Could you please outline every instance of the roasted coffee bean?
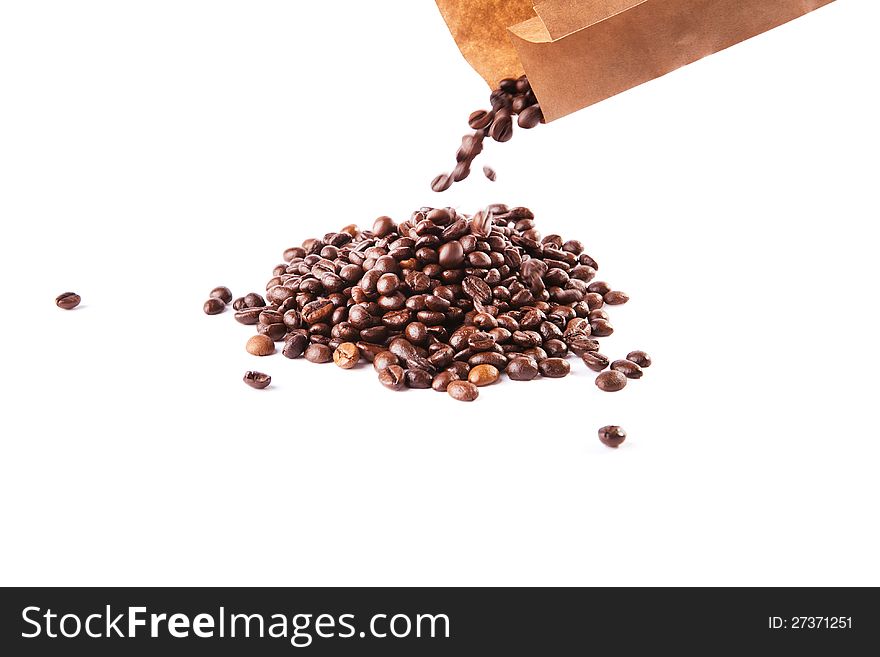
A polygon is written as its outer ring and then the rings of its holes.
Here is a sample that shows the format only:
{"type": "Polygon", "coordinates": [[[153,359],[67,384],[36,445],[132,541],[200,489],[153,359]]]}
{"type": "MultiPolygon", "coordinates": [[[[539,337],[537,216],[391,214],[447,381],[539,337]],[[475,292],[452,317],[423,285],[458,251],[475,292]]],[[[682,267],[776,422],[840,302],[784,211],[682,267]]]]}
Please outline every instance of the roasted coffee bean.
{"type": "Polygon", "coordinates": [[[447,190],[453,184],[453,179],[451,175],[447,174],[440,174],[432,181],[431,186],[432,191],[437,192],[442,192],[447,190]]]}
{"type": "Polygon", "coordinates": [[[291,359],[301,357],[308,345],[308,337],[301,333],[292,333],[285,341],[284,347],[282,349],[282,355],[291,359]]]}
{"type": "Polygon", "coordinates": [[[600,353],[596,352],[587,351],[581,354],[578,354],[588,368],[596,372],[601,372],[609,366],[610,361],[608,357],[600,353]]]}
{"type": "Polygon", "coordinates": [[[384,237],[394,231],[396,227],[393,219],[387,216],[379,216],[374,222],[372,228],[373,234],[377,237],[384,237]]]}
{"type": "Polygon", "coordinates": [[[599,337],[605,337],[610,336],[613,332],[613,326],[607,320],[599,319],[591,322],[591,329],[592,335],[599,337]]]}
{"type": "Polygon", "coordinates": [[[447,269],[457,268],[463,264],[465,257],[464,250],[461,243],[457,240],[453,240],[443,244],[438,251],[438,258],[440,266],[447,269]]]}
{"type": "Polygon", "coordinates": [[[334,351],[327,345],[314,342],[308,346],[304,352],[304,358],[310,362],[315,363],[327,363],[333,360],[333,355],[334,351]]]}
{"type": "Polygon", "coordinates": [[[484,351],[475,354],[468,358],[468,364],[472,367],[484,364],[492,365],[493,366],[500,370],[504,370],[506,368],[508,360],[504,354],[493,351],[484,351]]]}
{"type": "Polygon", "coordinates": [[[301,315],[303,320],[308,324],[322,323],[329,319],[334,310],[334,304],[328,299],[311,301],[303,307],[301,315]]]}
{"type": "Polygon", "coordinates": [[[405,337],[412,343],[417,345],[421,345],[426,343],[428,336],[427,327],[424,323],[416,321],[406,325],[404,332],[405,337]]]}
{"type": "Polygon", "coordinates": [[[448,383],[446,391],[453,399],[459,401],[470,402],[476,400],[479,395],[478,387],[469,381],[456,380],[448,383]]]}
{"type": "Polygon", "coordinates": [[[276,342],[283,340],[287,334],[288,330],[284,324],[280,323],[268,325],[258,325],[258,331],[272,340],[276,342]]]}
{"type": "Polygon", "coordinates": [[[598,436],[600,441],[605,445],[612,448],[616,448],[623,443],[626,437],[626,432],[619,426],[613,425],[609,425],[598,430],[598,436]]]}
{"type": "Polygon", "coordinates": [[[488,166],[483,166],[483,172],[486,178],[491,181],[496,181],[497,177],[495,170],[488,166]]]}
{"type": "Polygon", "coordinates": [[[258,334],[250,337],[246,344],[246,351],[251,354],[257,356],[266,356],[274,353],[276,349],[274,342],[269,336],[262,334],[258,334]]]}
{"type": "Polygon", "coordinates": [[[524,109],[518,116],[518,126],[525,129],[530,129],[536,127],[544,119],[539,105],[535,104],[524,109]]]}
{"type": "Polygon", "coordinates": [[[356,345],[351,342],[344,342],[337,347],[333,354],[333,360],[336,365],[343,369],[351,369],[357,364],[360,358],[360,353],[356,345]]]}
{"type": "Polygon", "coordinates": [[[223,286],[219,286],[214,288],[209,295],[210,298],[216,298],[221,300],[224,304],[228,304],[232,302],[233,298],[232,294],[229,288],[223,286]]]}
{"type": "Polygon", "coordinates": [[[638,365],[642,368],[650,367],[652,363],[650,356],[646,352],[639,350],[628,352],[626,359],[638,365]]]}
{"type": "Polygon", "coordinates": [[[629,296],[623,292],[617,291],[609,291],[608,293],[604,294],[603,298],[605,303],[609,305],[620,305],[625,304],[629,300],[629,296]]]}
{"type": "Polygon", "coordinates": [[[246,308],[235,313],[234,317],[239,323],[247,325],[253,325],[258,324],[260,315],[263,309],[260,306],[255,308],[246,308]]]}
{"type": "Polygon", "coordinates": [[[611,369],[623,373],[628,379],[638,379],[642,377],[643,371],[639,365],[629,360],[621,359],[620,360],[616,360],[611,363],[611,369]]]}
{"type": "Polygon", "coordinates": [[[471,128],[475,130],[482,130],[490,125],[494,116],[494,113],[486,110],[475,110],[469,117],[468,122],[471,128]]]}
{"type": "Polygon", "coordinates": [[[394,293],[399,289],[400,281],[396,274],[392,273],[386,273],[379,278],[376,284],[376,289],[379,294],[384,295],[390,295],[394,293]]]}
{"type": "Polygon", "coordinates": [[[516,381],[528,381],[534,379],[537,375],[539,371],[537,364],[530,358],[519,357],[511,360],[506,367],[505,371],[510,379],[516,381]]]}
{"type": "Polygon", "coordinates": [[[239,311],[247,308],[246,302],[244,297],[239,297],[233,301],[232,307],[235,311],[239,311]]]}
{"type": "Polygon", "coordinates": [[[373,367],[377,372],[391,365],[399,365],[400,360],[396,354],[386,350],[375,355],[373,361],[373,367]]]}
{"type": "Polygon", "coordinates": [[[396,391],[403,390],[406,386],[406,377],[403,368],[397,365],[390,365],[379,371],[378,376],[380,383],[389,389],[396,391]]]}
{"type": "Polygon", "coordinates": [[[562,358],[553,357],[549,357],[539,362],[539,369],[542,376],[550,378],[561,378],[567,376],[570,371],[570,364],[562,358]]]}
{"type": "Polygon", "coordinates": [[[446,392],[448,384],[458,379],[456,374],[450,371],[442,371],[435,375],[430,386],[436,391],[441,392],[446,392]]]}
{"type": "Polygon", "coordinates": [[[487,364],[480,364],[472,368],[468,375],[468,381],[476,386],[481,387],[495,383],[500,377],[500,372],[495,366],[487,364]]]}
{"type": "Polygon", "coordinates": [[[433,378],[432,374],[426,370],[416,368],[406,369],[405,376],[406,387],[416,389],[426,389],[431,387],[433,378]]]}
{"type": "Polygon", "coordinates": [[[259,389],[263,389],[269,386],[271,382],[271,378],[269,375],[255,371],[247,371],[243,377],[243,381],[252,388],[259,389]]]}
{"type": "Polygon", "coordinates": [[[595,383],[602,390],[608,392],[613,392],[621,390],[626,386],[627,380],[625,375],[618,371],[613,370],[609,370],[603,372],[597,376],[595,383]]]}
{"type": "Polygon", "coordinates": [[[498,142],[505,142],[510,140],[513,134],[512,119],[509,111],[503,109],[497,111],[491,127],[489,129],[489,136],[494,140],[498,142]]]}
{"type": "MultiPolygon", "coordinates": [[[[58,296],[55,301],[56,305],[61,309],[70,310],[77,307],[81,301],[81,297],[77,293],[71,292],[65,292],[58,296]]],[[[216,312],[208,312],[208,302],[205,303],[205,312],[208,314],[216,314],[222,311],[225,306],[225,304],[216,312]]]]}
{"type": "MultiPolygon", "coordinates": [[[[205,302],[203,308],[204,312],[209,315],[216,315],[221,313],[225,310],[226,304],[221,299],[212,297],[205,302]]],[[[75,307],[75,304],[66,309],[75,307]]],[[[66,307],[60,305],[58,307],[66,307]]],[[[66,298],[64,301],[67,302],[66,298]]]]}
{"type": "Polygon", "coordinates": [[[362,357],[368,362],[373,363],[375,356],[385,350],[385,346],[370,343],[362,341],[358,341],[356,344],[362,357]]]}
{"type": "Polygon", "coordinates": [[[261,295],[252,292],[244,296],[244,303],[245,307],[250,308],[264,307],[266,303],[265,299],[261,295]]]}
{"type": "Polygon", "coordinates": [[[588,287],[588,292],[598,294],[603,296],[607,294],[611,291],[610,285],[606,282],[602,281],[593,281],[588,287]]]}
{"type": "Polygon", "coordinates": [[[454,361],[446,370],[454,373],[458,378],[463,380],[467,379],[470,369],[470,367],[468,363],[460,361],[454,361]]]}

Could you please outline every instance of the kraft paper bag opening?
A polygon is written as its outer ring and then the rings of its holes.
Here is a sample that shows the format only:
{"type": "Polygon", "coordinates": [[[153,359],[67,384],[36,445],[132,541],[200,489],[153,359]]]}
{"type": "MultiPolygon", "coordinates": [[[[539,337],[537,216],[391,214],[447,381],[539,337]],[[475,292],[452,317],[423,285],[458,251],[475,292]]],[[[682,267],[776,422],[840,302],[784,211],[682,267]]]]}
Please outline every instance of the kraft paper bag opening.
{"type": "Polygon", "coordinates": [[[829,3],[834,0],[435,0],[463,56],[493,89],[501,79],[527,74],[545,118],[548,122],[648,81],[794,19],[829,3]]]}

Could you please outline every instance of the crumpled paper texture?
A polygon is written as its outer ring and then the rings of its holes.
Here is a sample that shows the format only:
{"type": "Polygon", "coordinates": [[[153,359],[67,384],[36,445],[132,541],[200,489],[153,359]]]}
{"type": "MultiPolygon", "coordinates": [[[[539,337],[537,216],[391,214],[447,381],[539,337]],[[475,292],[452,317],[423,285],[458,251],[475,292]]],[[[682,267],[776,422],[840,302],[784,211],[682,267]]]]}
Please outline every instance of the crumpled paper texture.
{"type": "Polygon", "coordinates": [[[500,79],[527,74],[548,122],[648,81],[794,19],[827,4],[834,0],[435,0],[463,56],[493,89],[500,79]]]}

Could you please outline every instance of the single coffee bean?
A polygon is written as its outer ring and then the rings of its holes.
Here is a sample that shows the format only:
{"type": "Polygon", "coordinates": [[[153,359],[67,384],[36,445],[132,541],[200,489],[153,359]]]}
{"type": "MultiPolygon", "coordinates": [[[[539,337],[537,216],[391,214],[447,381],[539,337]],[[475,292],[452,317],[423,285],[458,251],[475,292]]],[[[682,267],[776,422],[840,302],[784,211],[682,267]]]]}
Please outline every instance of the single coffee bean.
{"type": "Polygon", "coordinates": [[[351,369],[358,363],[360,356],[359,350],[355,344],[351,342],[346,342],[339,345],[333,353],[333,360],[336,365],[343,369],[351,369]]]}
{"type": "Polygon", "coordinates": [[[440,174],[432,181],[431,186],[432,191],[437,192],[442,192],[447,190],[453,184],[453,177],[449,174],[440,174]]]}
{"type": "Polygon", "coordinates": [[[470,402],[476,400],[479,395],[478,387],[469,381],[456,380],[447,384],[447,393],[454,399],[459,401],[470,402]]]}
{"type": "Polygon", "coordinates": [[[481,130],[487,127],[491,124],[494,114],[493,112],[482,110],[476,110],[470,114],[468,121],[470,127],[475,130],[481,130]]]}
{"type": "Polygon", "coordinates": [[[229,288],[224,286],[220,286],[214,288],[209,295],[210,298],[215,298],[219,299],[225,303],[223,304],[228,304],[233,301],[233,297],[231,292],[229,288]]]}
{"type": "MultiPolygon", "coordinates": [[[[65,292],[58,296],[55,301],[56,305],[61,309],[70,310],[78,306],[81,301],[81,297],[77,293],[71,292],[65,292]]],[[[217,312],[222,312],[222,309],[217,312]]],[[[207,313],[210,314],[217,314],[215,313],[207,313]]]]}
{"type": "Polygon", "coordinates": [[[282,355],[291,359],[301,357],[308,345],[308,337],[301,333],[292,333],[286,340],[283,348],[282,349],[282,355]]]}
{"type": "Polygon", "coordinates": [[[397,365],[390,365],[379,371],[378,376],[380,383],[391,390],[399,391],[404,389],[406,384],[405,374],[404,369],[397,365]]]}
{"type": "Polygon", "coordinates": [[[313,343],[308,346],[304,352],[304,358],[310,362],[315,363],[327,363],[333,360],[333,350],[326,344],[313,343]]]}
{"type": "Polygon", "coordinates": [[[612,370],[601,372],[597,377],[595,383],[602,390],[608,392],[615,392],[621,390],[626,386],[627,380],[625,375],[618,371],[612,370]]]}
{"type": "Polygon", "coordinates": [[[234,314],[235,320],[242,324],[249,325],[254,325],[258,323],[260,314],[262,313],[263,309],[262,307],[248,308],[247,307],[234,314]]]}
{"type": "Polygon", "coordinates": [[[607,320],[599,319],[591,322],[591,329],[592,335],[599,337],[606,337],[612,334],[614,330],[612,325],[607,320]]]}
{"type": "Polygon", "coordinates": [[[515,358],[509,362],[505,371],[510,379],[516,381],[528,381],[534,379],[537,375],[539,371],[538,367],[534,360],[530,358],[523,358],[515,358]]]}
{"type": "Polygon", "coordinates": [[[372,228],[373,234],[377,237],[384,237],[391,233],[395,230],[396,226],[392,218],[385,216],[379,216],[374,222],[372,228]]]}
{"type": "Polygon", "coordinates": [[[491,181],[496,181],[497,177],[495,170],[488,166],[483,166],[483,172],[486,178],[491,181]]]}
{"type": "Polygon", "coordinates": [[[257,356],[266,356],[275,353],[275,346],[274,342],[269,336],[262,334],[258,334],[250,337],[246,344],[246,349],[248,353],[257,356]]]}
{"type": "Polygon", "coordinates": [[[626,359],[635,363],[642,368],[650,367],[652,361],[650,357],[646,352],[639,350],[628,352],[626,359]]]}
{"type": "Polygon", "coordinates": [[[448,371],[442,371],[435,375],[431,384],[432,389],[439,392],[446,392],[448,385],[453,381],[458,380],[458,376],[454,372],[448,371]]]}
{"type": "Polygon", "coordinates": [[[495,366],[487,364],[481,364],[472,368],[468,375],[468,381],[476,386],[481,387],[494,383],[500,378],[500,372],[495,366]]]}
{"type": "Polygon", "coordinates": [[[461,266],[465,258],[464,250],[461,243],[457,240],[453,240],[444,244],[439,248],[438,255],[438,259],[440,266],[446,269],[452,269],[461,266]]]}
{"type": "Polygon", "coordinates": [[[603,297],[605,303],[609,305],[620,305],[625,304],[629,300],[629,296],[623,292],[617,291],[608,291],[603,297]]]}
{"type": "Polygon", "coordinates": [[[271,377],[268,375],[260,372],[252,371],[247,371],[243,377],[243,381],[252,388],[259,389],[263,389],[269,386],[271,382],[271,377]]]}
{"type": "Polygon", "coordinates": [[[518,126],[525,129],[530,129],[536,127],[543,119],[543,115],[539,105],[535,104],[524,109],[518,116],[518,126]]]}
{"type": "Polygon", "coordinates": [[[547,358],[539,362],[539,369],[542,376],[550,378],[561,378],[567,376],[570,371],[570,363],[562,358],[552,357],[551,358],[547,358]]]}
{"type": "Polygon", "coordinates": [[[234,311],[238,311],[246,309],[247,307],[244,297],[239,297],[234,300],[232,306],[234,311]]]}
{"type": "Polygon", "coordinates": [[[252,292],[244,296],[244,303],[247,308],[265,307],[266,303],[265,299],[261,295],[252,292]]]}
{"type": "Polygon", "coordinates": [[[398,365],[400,361],[397,355],[396,355],[390,351],[383,351],[375,354],[373,361],[373,367],[378,372],[387,367],[393,365],[398,365]]]}
{"type": "Polygon", "coordinates": [[[334,304],[328,299],[323,300],[317,300],[306,304],[303,308],[301,314],[303,320],[310,325],[324,322],[330,318],[334,310],[334,304]]]}
{"type": "Polygon", "coordinates": [[[454,373],[458,378],[462,380],[466,380],[468,376],[470,370],[470,366],[468,363],[460,361],[454,361],[446,370],[454,373]]]}
{"type": "Polygon", "coordinates": [[[642,377],[643,371],[640,366],[630,360],[620,359],[621,360],[616,360],[611,363],[611,369],[620,372],[630,379],[638,379],[642,377]]]}
{"type": "Polygon", "coordinates": [[[204,312],[209,315],[216,315],[222,313],[226,307],[224,301],[219,298],[212,297],[205,302],[203,308],[204,312]]]}
{"type": "Polygon", "coordinates": [[[494,140],[502,143],[510,140],[513,134],[512,121],[509,111],[503,109],[495,113],[495,118],[489,130],[489,136],[494,140]]]}
{"type": "Polygon", "coordinates": [[[610,361],[608,357],[598,352],[586,351],[579,355],[588,368],[596,372],[600,372],[606,369],[609,365],[610,361]]]}
{"type": "Polygon", "coordinates": [[[426,370],[417,368],[406,369],[405,378],[406,386],[413,389],[426,389],[431,387],[433,378],[431,373],[426,370]]]}
{"type": "Polygon", "coordinates": [[[626,431],[619,426],[613,425],[609,425],[598,430],[598,436],[600,441],[605,445],[612,448],[616,448],[623,443],[626,437],[626,431]]]}

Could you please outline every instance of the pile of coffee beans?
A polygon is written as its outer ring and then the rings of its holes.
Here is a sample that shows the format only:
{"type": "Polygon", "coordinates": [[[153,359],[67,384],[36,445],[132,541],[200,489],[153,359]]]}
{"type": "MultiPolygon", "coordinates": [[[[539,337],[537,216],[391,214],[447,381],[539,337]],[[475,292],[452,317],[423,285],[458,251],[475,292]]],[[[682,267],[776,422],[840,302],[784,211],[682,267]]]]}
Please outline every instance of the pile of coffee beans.
{"type": "MultiPolygon", "coordinates": [[[[567,357],[572,353],[599,374],[595,383],[604,391],[621,390],[629,378],[639,378],[651,359],[638,350],[615,362],[600,353],[599,339],[614,332],[606,306],[625,303],[629,297],[596,279],[598,266],[579,241],[538,233],[533,213],[527,208],[495,204],[468,217],[451,208],[421,208],[400,224],[383,215],[367,231],[351,225],[285,250],[283,262],[274,268],[264,296],[254,292],[231,301],[236,321],[257,328],[245,347],[249,353],[262,357],[274,353],[278,342],[283,356],[352,369],[363,360],[373,365],[380,383],[389,389],[432,388],[461,401],[474,401],[482,388],[496,383],[505,372],[511,381],[565,377],[571,369],[567,357]]],[[[231,297],[226,288],[217,288],[209,298],[225,305],[231,297]]]]}
{"type": "MultiPolygon", "coordinates": [[[[469,125],[474,132],[464,136],[456,155],[457,164],[451,173],[439,174],[431,183],[432,191],[441,192],[449,189],[454,182],[458,182],[468,177],[473,162],[483,149],[483,141],[487,136],[498,142],[505,142],[511,140],[513,133],[513,117],[517,117],[517,125],[527,130],[535,127],[545,119],[527,78],[523,75],[517,79],[509,78],[500,81],[498,88],[491,92],[489,100],[491,109],[478,109],[471,113],[468,120],[469,125]]],[[[489,167],[483,167],[484,174],[491,181],[496,180],[496,172],[489,167]]]]}

